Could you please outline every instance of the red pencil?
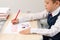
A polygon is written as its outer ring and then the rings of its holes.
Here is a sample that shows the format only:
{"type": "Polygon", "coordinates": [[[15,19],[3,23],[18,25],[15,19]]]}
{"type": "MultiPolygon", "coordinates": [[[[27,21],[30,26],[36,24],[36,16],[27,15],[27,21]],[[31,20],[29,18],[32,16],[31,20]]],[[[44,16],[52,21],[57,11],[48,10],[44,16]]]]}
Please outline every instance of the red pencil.
{"type": "Polygon", "coordinates": [[[18,16],[20,12],[20,10],[18,10],[18,12],[16,16],[12,21],[12,24],[15,24],[18,16]]]}
{"type": "Polygon", "coordinates": [[[20,10],[18,10],[18,12],[15,18],[15,20],[16,20],[20,12],[20,10]]]}

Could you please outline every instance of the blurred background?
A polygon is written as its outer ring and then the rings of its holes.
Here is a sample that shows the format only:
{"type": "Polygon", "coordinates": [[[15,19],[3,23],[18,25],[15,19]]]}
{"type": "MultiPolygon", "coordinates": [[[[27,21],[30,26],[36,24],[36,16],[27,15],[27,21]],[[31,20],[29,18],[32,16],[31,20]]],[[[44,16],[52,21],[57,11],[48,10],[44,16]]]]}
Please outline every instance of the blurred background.
{"type": "Polygon", "coordinates": [[[0,7],[9,7],[11,10],[11,12],[16,13],[18,9],[22,10],[20,11],[24,13],[27,12],[31,12],[36,13],[34,12],[39,12],[45,9],[44,6],[44,0],[0,0],[0,7]]]}

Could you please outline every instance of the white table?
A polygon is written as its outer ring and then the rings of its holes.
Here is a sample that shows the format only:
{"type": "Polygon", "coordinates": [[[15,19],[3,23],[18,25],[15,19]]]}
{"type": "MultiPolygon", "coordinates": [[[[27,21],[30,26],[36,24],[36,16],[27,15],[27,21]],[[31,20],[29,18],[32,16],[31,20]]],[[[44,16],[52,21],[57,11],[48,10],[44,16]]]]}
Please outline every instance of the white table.
{"type": "MultiPolygon", "coordinates": [[[[11,21],[11,20],[16,14],[11,15],[13,14],[11,14],[9,18],[6,22],[5,25],[4,25],[0,35],[0,40],[42,40],[43,39],[42,35],[36,34],[23,35],[24,34],[5,34],[3,33],[9,21],[11,21]]],[[[33,28],[37,28],[37,21],[30,21],[30,23],[33,28]]],[[[20,15],[22,15],[21,13],[20,15]]]]}

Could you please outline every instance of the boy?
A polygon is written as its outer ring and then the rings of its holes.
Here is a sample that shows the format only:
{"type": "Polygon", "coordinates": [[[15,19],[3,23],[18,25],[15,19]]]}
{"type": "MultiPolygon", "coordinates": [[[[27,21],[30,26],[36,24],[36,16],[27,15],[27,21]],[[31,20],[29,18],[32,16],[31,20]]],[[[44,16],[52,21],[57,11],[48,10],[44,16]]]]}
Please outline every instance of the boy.
{"type": "MultiPolygon", "coordinates": [[[[47,29],[39,29],[33,28],[29,28],[20,32],[21,33],[23,34],[36,33],[43,35],[43,40],[49,40],[50,37],[52,40],[60,40],[60,0],[45,0],[45,3],[46,11],[36,14],[30,14],[24,15],[24,18],[23,15],[20,19],[20,22],[32,20],[44,18],[47,18],[47,22],[49,26],[49,28],[47,29]]],[[[17,21],[19,20],[15,20],[15,23],[19,22],[17,21]]],[[[14,21],[13,20],[13,22],[14,22],[14,21]]]]}

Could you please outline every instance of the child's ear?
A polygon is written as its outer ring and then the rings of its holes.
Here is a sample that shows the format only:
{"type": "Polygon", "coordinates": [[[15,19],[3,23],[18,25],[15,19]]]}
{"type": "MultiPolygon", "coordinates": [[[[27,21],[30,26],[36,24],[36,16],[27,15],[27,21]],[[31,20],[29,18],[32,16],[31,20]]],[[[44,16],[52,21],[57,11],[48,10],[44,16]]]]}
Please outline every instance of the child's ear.
{"type": "Polygon", "coordinates": [[[56,6],[60,5],[60,2],[58,1],[56,1],[55,5],[58,5],[56,6]]]}

